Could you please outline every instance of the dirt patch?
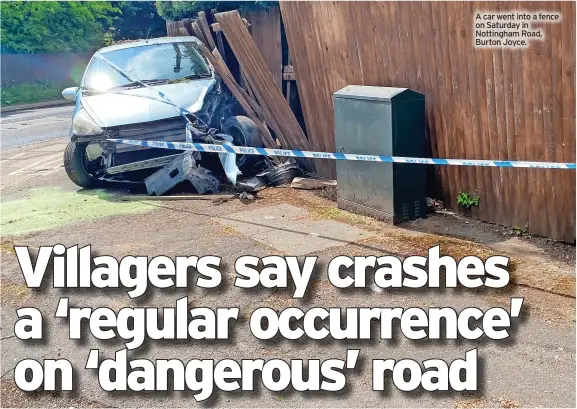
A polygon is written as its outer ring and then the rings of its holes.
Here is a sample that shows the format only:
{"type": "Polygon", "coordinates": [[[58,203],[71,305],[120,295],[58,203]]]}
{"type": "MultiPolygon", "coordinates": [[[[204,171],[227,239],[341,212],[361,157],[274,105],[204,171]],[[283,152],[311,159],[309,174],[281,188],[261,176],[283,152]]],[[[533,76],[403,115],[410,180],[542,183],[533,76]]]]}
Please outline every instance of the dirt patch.
{"type": "Polygon", "coordinates": [[[519,239],[536,246],[555,259],[565,261],[569,264],[575,265],[576,260],[576,249],[574,243],[573,245],[548,239],[548,238],[536,236],[521,236],[519,239]]]}
{"type": "Polygon", "coordinates": [[[313,191],[316,196],[335,202],[337,201],[337,188],[334,186],[327,186],[320,189],[315,190],[313,191]]]}
{"type": "Polygon", "coordinates": [[[210,220],[205,221],[206,224],[214,226],[218,231],[215,233],[222,236],[237,236],[240,234],[231,226],[226,225],[224,226],[213,219],[208,219],[210,220]]]}
{"type": "Polygon", "coordinates": [[[14,247],[16,245],[12,240],[8,239],[1,239],[0,244],[0,252],[11,254],[15,254],[14,247]]]}
{"type": "MultiPolygon", "coordinates": [[[[379,235],[363,240],[363,243],[377,244],[385,246],[392,249],[396,253],[404,256],[419,255],[427,256],[427,250],[440,244],[441,255],[449,255],[458,261],[467,256],[473,255],[483,259],[496,255],[500,255],[497,251],[481,244],[456,238],[429,234],[417,233],[407,233],[400,230],[379,235]]],[[[513,259],[512,267],[517,266],[518,261],[513,259]]]]}
{"type": "Polygon", "coordinates": [[[30,295],[30,291],[25,284],[21,284],[13,283],[4,279],[0,281],[0,293],[2,297],[2,304],[7,303],[13,306],[19,306],[23,305],[30,295]]]}
{"type": "Polygon", "coordinates": [[[230,226],[226,226],[222,227],[219,233],[222,235],[238,235],[238,234],[234,228],[230,226]]]}
{"type": "Polygon", "coordinates": [[[293,189],[287,186],[281,186],[277,187],[264,189],[258,192],[257,197],[261,201],[265,202],[268,204],[278,204],[282,203],[309,208],[331,205],[332,203],[326,200],[316,196],[307,191],[293,189]]]}
{"type": "Polygon", "coordinates": [[[511,273],[510,277],[512,282],[518,284],[540,289],[552,293],[575,298],[576,294],[576,284],[575,277],[564,274],[560,274],[553,271],[542,270],[533,268],[530,262],[524,262],[518,270],[511,273]]]}
{"type": "Polygon", "coordinates": [[[346,223],[353,224],[358,227],[371,229],[374,230],[378,230],[382,223],[376,220],[366,216],[359,215],[342,210],[334,206],[317,207],[311,211],[310,218],[317,220],[334,220],[346,223]]]}
{"type": "Polygon", "coordinates": [[[502,226],[473,219],[450,212],[432,213],[426,218],[402,224],[401,227],[411,230],[429,233],[443,234],[466,239],[490,245],[507,247],[510,243],[515,244],[531,252],[545,254],[555,260],[574,266],[576,261],[576,250],[575,245],[533,235],[525,234],[517,228],[502,226]]]}
{"type": "Polygon", "coordinates": [[[519,258],[512,254],[508,254],[500,250],[481,244],[461,239],[444,236],[412,232],[405,233],[401,230],[396,232],[388,232],[361,241],[362,243],[378,245],[404,257],[415,255],[427,256],[428,249],[440,244],[441,254],[450,256],[459,262],[463,257],[473,255],[485,260],[489,257],[500,255],[510,257],[509,264],[510,281],[515,284],[524,285],[564,296],[575,297],[576,293],[575,277],[549,263],[541,258],[538,263],[534,258],[519,258]]]}

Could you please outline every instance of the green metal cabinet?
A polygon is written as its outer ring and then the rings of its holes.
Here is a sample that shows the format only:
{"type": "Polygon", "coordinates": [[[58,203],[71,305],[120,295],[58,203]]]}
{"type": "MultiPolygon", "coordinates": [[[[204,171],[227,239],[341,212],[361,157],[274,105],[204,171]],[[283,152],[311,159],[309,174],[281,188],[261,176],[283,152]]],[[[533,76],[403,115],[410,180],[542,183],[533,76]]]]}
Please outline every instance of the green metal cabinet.
{"type": "MultiPolygon", "coordinates": [[[[351,85],[333,93],[336,149],[342,153],[418,157],[426,157],[425,114],[425,100],[424,95],[406,88],[399,88],[351,85]]],[[[337,161],[336,167],[338,184],[337,191],[337,200],[339,208],[370,216],[396,224],[405,221],[426,217],[426,165],[376,162],[346,161],[337,161]]]]}

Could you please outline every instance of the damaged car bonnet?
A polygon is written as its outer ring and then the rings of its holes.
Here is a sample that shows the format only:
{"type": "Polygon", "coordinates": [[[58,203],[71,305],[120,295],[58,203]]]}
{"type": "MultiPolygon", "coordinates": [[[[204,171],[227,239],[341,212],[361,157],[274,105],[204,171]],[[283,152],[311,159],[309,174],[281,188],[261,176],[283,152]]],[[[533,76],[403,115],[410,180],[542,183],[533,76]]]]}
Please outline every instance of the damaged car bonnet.
{"type": "MultiPolygon", "coordinates": [[[[116,145],[105,140],[111,138],[198,142],[263,147],[256,125],[248,118],[238,114],[238,104],[222,85],[209,63],[196,48],[198,40],[193,37],[179,37],[178,40],[168,38],[110,47],[97,52],[90,63],[77,96],[77,108],[74,113],[71,140],[65,155],[65,168],[70,178],[81,187],[93,187],[97,182],[121,180],[127,176],[141,175],[139,182],[146,181],[153,169],[174,166],[177,161],[174,155],[158,149],[116,145]]],[[[222,166],[221,171],[232,184],[236,185],[238,176],[246,169],[257,171],[253,158],[246,159],[233,154],[201,153],[194,157],[194,166],[205,167],[214,173],[213,158],[217,157],[222,166]]],[[[161,189],[149,189],[149,193],[158,194],[161,189]]],[[[214,191],[214,180],[210,179],[210,185],[214,191]]],[[[169,178],[176,182],[179,178],[169,178]]]]}

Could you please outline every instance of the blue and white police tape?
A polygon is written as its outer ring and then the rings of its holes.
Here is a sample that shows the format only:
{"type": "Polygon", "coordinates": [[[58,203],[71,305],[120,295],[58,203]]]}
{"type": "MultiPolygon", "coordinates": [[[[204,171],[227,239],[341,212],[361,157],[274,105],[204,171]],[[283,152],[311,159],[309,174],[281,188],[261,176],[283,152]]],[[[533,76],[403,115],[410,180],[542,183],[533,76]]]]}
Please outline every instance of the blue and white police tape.
{"type": "Polygon", "coordinates": [[[273,156],[319,159],[363,161],[370,162],[402,163],[444,165],[519,168],[569,169],[576,169],[576,163],[537,162],[519,161],[478,160],[468,159],[447,159],[425,158],[373,155],[336,153],[279,149],[244,147],[226,145],[180,142],[145,141],[126,139],[106,139],[116,143],[147,147],[177,150],[222,153],[231,153],[252,155],[273,156]]]}

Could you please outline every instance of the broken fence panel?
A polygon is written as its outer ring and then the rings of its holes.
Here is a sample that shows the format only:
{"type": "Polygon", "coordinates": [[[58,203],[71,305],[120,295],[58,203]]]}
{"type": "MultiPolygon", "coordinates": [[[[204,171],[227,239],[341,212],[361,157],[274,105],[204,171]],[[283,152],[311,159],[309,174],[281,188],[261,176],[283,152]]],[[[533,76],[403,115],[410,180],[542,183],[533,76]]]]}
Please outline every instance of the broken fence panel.
{"type": "Polygon", "coordinates": [[[525,161],[484,160],[464,159],[421,158],[377,155],[354,154],[307,151],[265,148],[243,147],[227,145],[175,142],[150,141],[126,139],[106,139],[115,143],[175,150],[239,154],[250,155],[273,156],[320,159],[396,163],[425,164],[440,165],[497,167],[518,168],[568,169],[576,169],[576,163],[537,162],[525,161]]]}

